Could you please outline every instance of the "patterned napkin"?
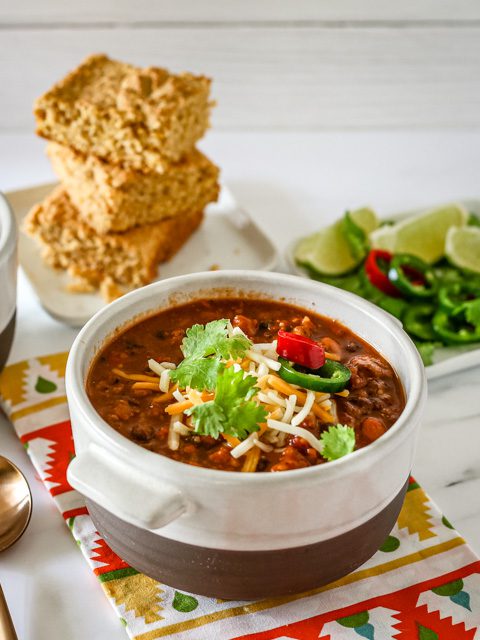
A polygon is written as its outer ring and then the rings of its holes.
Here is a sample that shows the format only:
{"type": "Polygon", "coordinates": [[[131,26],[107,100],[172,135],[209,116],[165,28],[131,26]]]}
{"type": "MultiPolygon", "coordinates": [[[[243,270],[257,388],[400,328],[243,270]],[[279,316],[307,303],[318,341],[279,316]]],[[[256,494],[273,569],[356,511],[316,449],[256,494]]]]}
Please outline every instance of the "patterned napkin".
{"type": "Polygon", "coordinates": [[[352,640],[363,638],[371,640],[472,640],[480,638],[480,561],[415,481],[411,480],[402,511],[392,532],[376,555],[356,571],[332,584],[298,595],[247,603],[218,600],[181,592],[139,573],[115,555],[95,530],[81,495],[71,488],[66,481],[66,470],[74,451],[64,385],[64,372],[67,354],[59,353],[17,363],[6,368],[0,378],[0,394],[4,407],[41,478],[62,514],[86,560],[96,575],[130,638],[137,640],[168,638],[191,640],[352,640]]]}

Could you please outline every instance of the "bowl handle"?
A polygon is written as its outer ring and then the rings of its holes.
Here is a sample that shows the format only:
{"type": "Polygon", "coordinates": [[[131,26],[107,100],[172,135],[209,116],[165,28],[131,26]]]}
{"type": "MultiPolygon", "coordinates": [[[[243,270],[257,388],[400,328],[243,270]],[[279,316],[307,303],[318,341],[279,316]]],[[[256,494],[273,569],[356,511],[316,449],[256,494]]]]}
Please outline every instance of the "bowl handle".
{"type": "Polygon", "coordinates": [[[187,505],[182,493],[173,486],[160,481],[127,464],[99,445],[92,443],[87,449],[81,452],[73,459],[68,468],[67,475],[68,482],[82,494],[121,519],[134,525],[151,530],[159,529],[176,519],[186,511],[187,505]]]}

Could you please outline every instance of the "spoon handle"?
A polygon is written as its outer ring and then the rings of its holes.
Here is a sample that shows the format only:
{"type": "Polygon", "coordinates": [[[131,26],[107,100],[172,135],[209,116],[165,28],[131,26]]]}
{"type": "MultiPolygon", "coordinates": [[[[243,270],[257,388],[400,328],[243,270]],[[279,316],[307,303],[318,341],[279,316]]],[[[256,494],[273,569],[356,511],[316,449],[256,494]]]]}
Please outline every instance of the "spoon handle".
{"type": "Polygon", "coordinates": [[[0,640],[18,640],[13,624],[8,608],[2,589],[0,584],[0,640]]]}

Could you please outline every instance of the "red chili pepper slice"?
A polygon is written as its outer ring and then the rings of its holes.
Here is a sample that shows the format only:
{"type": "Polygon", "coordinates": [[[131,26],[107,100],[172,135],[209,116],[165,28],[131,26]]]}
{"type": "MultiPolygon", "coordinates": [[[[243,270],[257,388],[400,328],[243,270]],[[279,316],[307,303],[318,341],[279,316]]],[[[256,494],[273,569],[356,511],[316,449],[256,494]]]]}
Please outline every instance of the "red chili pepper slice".
{"type": "Polygon", "coordinates": [[[314,370],[322,367],[325,363],[325,351],[322,345],[306,337],[293,333],[280,330],[278,332],[277,353],[282,357],[306,368],[314,370]]]}
{"type": "Polygon", "coordinates": [[[384,261],[388,266],[393,258],[393,254],[384,250],[371,250],[368,255],[365,262],[365,271],[370,282],[382,292],[392,297],[402,297],[401,293],[390,281],[386,273],[379,267],[379,260],[384,261]]]}

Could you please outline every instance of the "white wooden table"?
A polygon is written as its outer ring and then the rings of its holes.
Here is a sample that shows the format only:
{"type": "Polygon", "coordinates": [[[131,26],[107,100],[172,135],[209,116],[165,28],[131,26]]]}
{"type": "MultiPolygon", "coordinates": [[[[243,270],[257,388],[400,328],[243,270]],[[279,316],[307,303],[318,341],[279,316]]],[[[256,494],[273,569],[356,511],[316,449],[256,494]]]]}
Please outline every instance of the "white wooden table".
{"type": "MultiPolygon", "coordinates": [[[[293,237],[313,230],[342,213],[345,208],[369,203],[383,214],[463,197],[479,196],[480,132],[386,132],[316,133],[243,132],[210,134],[202,146],[223,169],[223,176],[242,204],[282,250],[293,237]]],[[[0,451],[15,461],[26,474],[33,490],[34,510],[31,526],[18,544],[0,556],[0,577],[21,640],[124,640],[126,636],[102,592],[99,583],[85,563],[47,492],[34,473],[23,449],[6,420],[0,416],[0,451]]],[[[430,384],[428,406],[420,435],[414,474],[459,530],[480,554],[480,367],[430,384]]],[[[21,275],[18,294],[18,326],[11,361],[68,348],[76,333],[48,317],[38,304],[28,284],[21,275]]],[[[43,154],[43,143],[30,134],[0,135],[0,190],[7,190],[52,179],[51,170],[43,154]]]]}

